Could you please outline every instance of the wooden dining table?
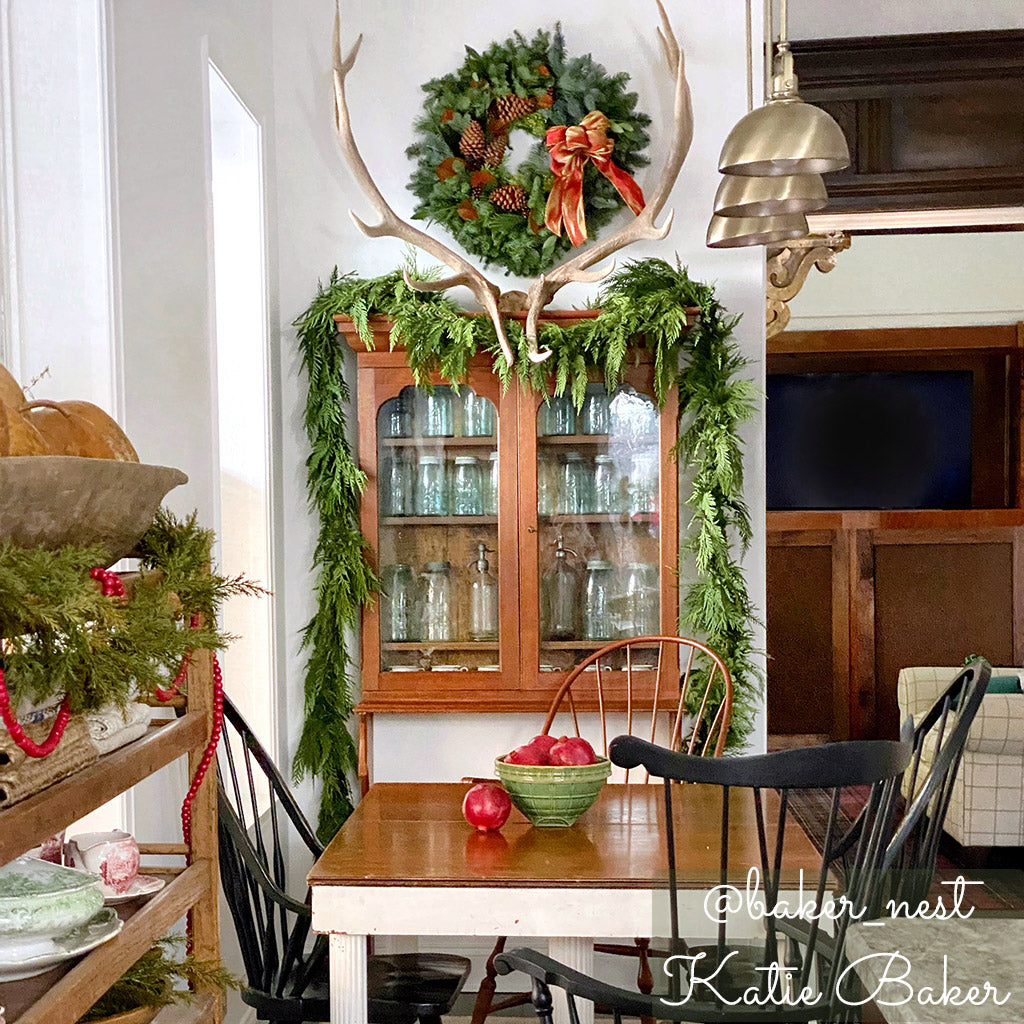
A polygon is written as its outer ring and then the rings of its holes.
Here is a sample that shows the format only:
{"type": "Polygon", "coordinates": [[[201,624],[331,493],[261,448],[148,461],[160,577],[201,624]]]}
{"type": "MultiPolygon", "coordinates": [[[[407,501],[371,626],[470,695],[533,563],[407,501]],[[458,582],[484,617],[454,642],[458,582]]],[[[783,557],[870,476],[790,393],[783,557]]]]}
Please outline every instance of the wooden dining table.
{"type": "MultiPolygon", "coordinates": [[[[386,783],[373,786],[310,871],[313,929],[330,937],[331,1024],[367,1024],[367,936],[517,936],[548,942],[551,956],[579,970],[592,974],[594,937],[666,935],[667,905],[664,791],[661,785],[605,785],[594,805],[570,828],[535,828],[516,809],[500,832],[480,833],[468,826],[461,813],[465,784],[386,783]]],[[[721,788],[687,784],[674,793],[680,919],[688,937],[713,936],[716,927],[705,910],[705,896],[719,881],[721,788]]],[[[729,883],[743,889],[751,866],[760,864],[754,807],[748,791],[736,791],[730,803],[729,883]]],[[[801,868],[813,879],[820,868],[820,854],[799,828],[786,828],[785,861],[793,873],[782,878],[783,890],[797,890],[801,868]]],[[[581,1005],[581,1024],[592,1021],[592,1006],[581,1005]]],[[[740,935],[741,919],[729,920],[730,936],[740,935]]],[[[759,922],[746,921],[750,937],[759,934],[759,922]]],[[[767,822],[776,820],[769,801],[767,822]]]]}

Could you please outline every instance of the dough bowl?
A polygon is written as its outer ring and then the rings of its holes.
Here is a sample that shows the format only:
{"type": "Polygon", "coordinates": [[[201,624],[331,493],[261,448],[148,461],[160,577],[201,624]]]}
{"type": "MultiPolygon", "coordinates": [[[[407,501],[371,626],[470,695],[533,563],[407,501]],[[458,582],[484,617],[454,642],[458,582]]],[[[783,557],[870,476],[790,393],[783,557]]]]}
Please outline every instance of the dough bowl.
{"type": "Polygon", "coordinates": [[[150,525],[164,497],[173,488],[188,481],[187,475],[175,468],[111,460],[63,456],[0,457],[0,543],[56,549],[66,545],[99,546],[108,551],[108,565],[129,554],[150,525]]]}

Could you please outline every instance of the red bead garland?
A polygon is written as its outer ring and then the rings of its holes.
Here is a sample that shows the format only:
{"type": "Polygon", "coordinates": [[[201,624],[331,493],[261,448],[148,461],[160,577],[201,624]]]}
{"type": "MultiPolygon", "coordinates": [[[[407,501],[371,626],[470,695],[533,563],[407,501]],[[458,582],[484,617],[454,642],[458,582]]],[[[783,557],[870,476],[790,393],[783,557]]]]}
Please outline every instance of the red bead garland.
{"type": "Polygon", "coordinates": [[[183,837],[186,844],[191,843],[192,821],[192,803],[213,761],[222,731],[223,723],[223,699],[224,693],[222,671],[218,659],[214,653],[213,658],[213,723],[210,737],[204,753],[182,805],[181,816],[183,837]]]}
{"type": "MultiPolygon", "coordinates": [[[[69,697],[65,695],[49,735],[42,743],[36,743],[28,737],[11,708],[3,670],[0,667],[0,717],[13,741],[27,756],[38,758],[46,757],[54,751],[63,737],[70,717],[69,697]]],[[[125,588],[119,575],[101,566],[95,566],[90,571],[90,577],[101,585],[103,595],[114,598],[122,604],[125,599],[125,588]]]]}
{"type": "MultiPolygon", "coordinates": [[[[191,660],[191,652],[187,652],[183,657],[180,669],[168,688],[157,686],[154,691],[155,697],[162,702],[169,701],[178,694],[180,687],[184,683],[191,660]]],[[[190,620],[190,627],[194,629],[199,626],[199,615],[193,615],[190,620]]]]}
{"type": "Polygon", "coordinates": [[[34,758],[44,758],[55,750],[63,736],[70,717],[69,697],[65,695],[50,733],[42,743],[37,744],[27,735],[11,709],[9,695],[6,687],[3,669],[0,667],[0,715],[11,737],[19,748],[27,755],[34,758]]]}
{"type": "Polygon", "coordinates": [[[126,595],[123,582],[118,574],[101,566],[96,566],[90,570],[90,577],[100,583],[103,595],[118,599],[118,603],[124,603],[126,595]]]}

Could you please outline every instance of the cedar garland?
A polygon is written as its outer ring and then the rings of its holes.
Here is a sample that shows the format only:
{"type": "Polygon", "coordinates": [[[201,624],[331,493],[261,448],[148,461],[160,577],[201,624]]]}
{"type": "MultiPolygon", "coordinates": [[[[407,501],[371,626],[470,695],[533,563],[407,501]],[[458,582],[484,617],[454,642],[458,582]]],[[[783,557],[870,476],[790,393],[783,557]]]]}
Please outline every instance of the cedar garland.
{"type": "MultiPolygon", "coordinates": [[[[318,830],[324,840],[331,838],[352,807],[346,774],[356,768],[356,751],[346,723],[353,707],[347,631],[357,626],[361,610],[379,584],[365,556],[368,545],[359,527],[359,499],[366,479],[355,463],[347,437],[348,390],[344,378],[344,353],[333,318],[338,312],[351,316],[365,344],[374,344],[367,317],[377,313],[393,320],[392,343],[403,345],[416,383],[427,383],[432,371],[455,384],[466,379],[470,359],[486,352],[505,388],[518,376],[521,386],[544,393],[553,381],[554,394],[570,393],[578,409],[582,404],[590,370],[599,370],[610,390],[621,382],[630,349],[640,347],[653,355],[655,401],[661,409],[673,384],[679,388],[680,437],[674,449],[692,486],[685,503],[691,514],[682,548],[693,556],[694,580],[685,580],[679,632],[700,637],[722,655],[733,676],[735,697],[729,743],[739,747],[750,733],[763,687],[753,642],[755,615],[739,561],[751,538],[750,516],[743,498],[741,425],[754,413],[755,388],[740,375],[746,365],[731,333],[737,321],[721,308],[711,287],[691,280],[685,269],[656,258],[629,262],[608,281],[596,302],[602,315],[570,325],[542,325],[539,343],[555,353],[544,365],[529,363],[523,325],[509,321],[506,329],[517,356],[514,368],[504,361],[490,319],[464,316],[443,294],[410,291],[398,271],[369,280],[335,272],[296,324],[309,384],[305,421],[312,452],[307,462],[310,497],[321,522],[316,554],[318,609],[303,635],[310,652],[305,684],[305,723],[294,765],[296,776],[315,775],[324,782],[318,830]],[[687,331],[685,306],[699,307],[697,323],[687,331]]],[[[699,676],[690,692],[696,708],[704,693],[699,676]]]]}

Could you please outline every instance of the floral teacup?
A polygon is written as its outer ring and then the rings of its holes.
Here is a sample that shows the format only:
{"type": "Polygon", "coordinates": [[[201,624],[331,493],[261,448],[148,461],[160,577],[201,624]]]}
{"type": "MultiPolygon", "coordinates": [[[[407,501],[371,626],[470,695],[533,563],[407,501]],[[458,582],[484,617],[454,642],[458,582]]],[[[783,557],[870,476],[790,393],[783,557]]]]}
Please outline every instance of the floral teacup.
{"type": "Polygon", "coordinates": [[[131,834],[118,830],[108,832],[99,832],[79,834],[67,842],[65,854],[72,865],[99,875],[103,883],[113,894],[122,895],[130,888],[138,873],[140,857],[137,842],[131,834]]]}

